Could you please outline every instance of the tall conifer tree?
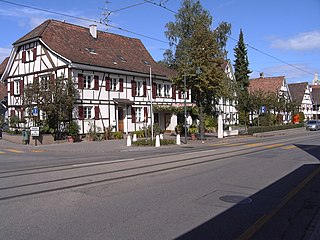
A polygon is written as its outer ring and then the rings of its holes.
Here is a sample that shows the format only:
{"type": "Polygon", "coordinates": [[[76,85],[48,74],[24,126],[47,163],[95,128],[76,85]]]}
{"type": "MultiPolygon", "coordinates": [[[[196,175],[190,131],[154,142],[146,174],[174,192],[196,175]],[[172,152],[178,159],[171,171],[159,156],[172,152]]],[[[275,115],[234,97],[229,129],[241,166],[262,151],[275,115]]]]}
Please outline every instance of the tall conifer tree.
{"type": "Polygon", "coordinates": [[[239,87],[243,90],[247,91],[247,89],[249,85],[249,75],[251,72],[249,69],[249,63],[247,53],[247,49],[244,40],[242,29],[240,29],[239,39],[237,44],[235,48],[234,47],[235,57],[235,62],[234,66],[235,72],[235,77],[239,87]]]}
{"type": "Polygon", "coordinates": [[[246,125],[249,119],[248,118],[248,114],[250,110],[250,100],[248,91],[249,83],[249,75],[251,72],[249,69],[249,63],[247,53],[247,49],[244,40],[242,29],[240,29],[239,39],[237,44],[235,48],[234,47],[235,64],[234,64],[236,83],[237,81],[237,89],[238,105],[239,117],[240,123],[244,123],[246,125]]]}

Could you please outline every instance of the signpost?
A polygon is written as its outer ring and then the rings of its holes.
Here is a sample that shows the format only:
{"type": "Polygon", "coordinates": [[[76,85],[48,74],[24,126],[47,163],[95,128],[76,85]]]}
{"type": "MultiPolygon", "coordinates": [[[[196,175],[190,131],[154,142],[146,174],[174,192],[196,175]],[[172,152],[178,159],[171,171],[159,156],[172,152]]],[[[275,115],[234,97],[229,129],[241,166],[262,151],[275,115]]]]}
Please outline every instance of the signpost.
{"type": "Polygon", "coordinates": [[[38,116],[38,112],[39,112],[37,107],[34,107],[32,110],[32,115],[34,116],[38,116]]]}
{"type": "Polygon", "coordinates": [[[30,127],[31,136],[35,139],[35,146],[37,146],[37,138],[38,138],[40,134],[40,130],[39,127],[30,127]]]}
{"type": "Polygon", "coordinates": [[[264,114],[268,111],[267,110],[266,106],[261,106],[260,109],[260,114],[264,114]]]}

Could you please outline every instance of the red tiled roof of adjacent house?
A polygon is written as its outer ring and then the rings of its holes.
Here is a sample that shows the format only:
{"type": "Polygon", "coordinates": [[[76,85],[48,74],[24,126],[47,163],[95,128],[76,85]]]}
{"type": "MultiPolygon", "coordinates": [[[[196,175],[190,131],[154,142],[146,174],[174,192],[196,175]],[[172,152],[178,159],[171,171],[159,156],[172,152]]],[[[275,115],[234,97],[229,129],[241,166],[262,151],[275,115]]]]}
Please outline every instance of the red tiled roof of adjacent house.
{"type": "Polygon", "coordinates": [[[0,65],[0,78],[4,72],[6,67],[8,63],[9,57],[6,57],[0,65]]]}
{"type": "Polygon", "coordinates": [[[261,91],[266,92],[278,93],[280,90],[282,85],[285,78],[284,76],[280,76],[278,77],[261,77],[253,79],[250,79],[249,84],[249,92],[261,91]]]}
{"type": "Polygon", "coordinates": [[[298,103],[302,103],[303,97],[305,93],[306,88],[308,85],[308,83],[306,82],[302,82],[300,83],[296,83],[288,84],[289,91],[291,96],[292,100],[298,103]]]}
{"type": "Polygon", "coordinates": [[[0,102],[3,98],[4,99],[5,96],[7,96],[7,92],[6,85],[2,82],[0,82],[0,102]]]}
{"type": "Polygon", "coordinates": [[[126,37],[120,35],[97,31],[97,38],[94,38],[90,35],[89,28],[87,28],[51,19],[46,21],[24,36],[15,42],[14,45],[22,43],[31,39],[38,38],[42,39],[52,50],[75,63],[79,63],[84,64],[121,70],[145,73],[150,73],[149,64],[152,68],[152,74],[169,77],[175,75],[175,71],[158,64],[152,57],[139,39],[126,37]]]}
{"type": "Polygon", "coordinates": [[[313,88],[313,85],[312,88],[312,94],[311,92],[313,102],[318,105],[320,105],[320,91],[320,85],[315,85],[318,86],[319,86],[319,87],[313,88]]]}

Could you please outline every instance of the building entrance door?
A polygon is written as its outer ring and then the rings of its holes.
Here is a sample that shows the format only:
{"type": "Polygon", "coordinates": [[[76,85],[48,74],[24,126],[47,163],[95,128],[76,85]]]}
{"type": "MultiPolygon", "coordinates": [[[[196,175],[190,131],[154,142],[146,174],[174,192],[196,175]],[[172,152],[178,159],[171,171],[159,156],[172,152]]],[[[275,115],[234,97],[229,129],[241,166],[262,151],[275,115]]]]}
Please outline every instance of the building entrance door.
{"type": "Polygon", "coordinates": [[[124,118],[124,114],[123,107],[118,107],[118,131],[119,131],[123,132],[124,130],[124,121],[123,123],[124,118]]]}

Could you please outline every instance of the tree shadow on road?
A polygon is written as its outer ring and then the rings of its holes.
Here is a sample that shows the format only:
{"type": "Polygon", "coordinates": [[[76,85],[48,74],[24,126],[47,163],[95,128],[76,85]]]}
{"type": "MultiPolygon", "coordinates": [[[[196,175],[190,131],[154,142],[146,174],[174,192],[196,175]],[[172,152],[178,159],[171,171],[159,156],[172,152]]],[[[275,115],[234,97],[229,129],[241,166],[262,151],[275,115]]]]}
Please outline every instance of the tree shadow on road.
{"type": "MultiPolygon", "coordinates": [[[[305,164],[293,171],[289,174],[251,196],[229,196],[231,200],[238,197],[239,201],[232,207],[220,214],[177,238],[179,240],[207,240],[248,239],[275,239],[268,236],[261,238],[250,238],[251,234],[249,229],[255,231],[259,228],[259,224],[263,223],[267,216],[270,216],[270,213],[276,209],[285,207],[287,202],[284,201],[289,195],[291,199],[301,192],[295,192],[301,183],[306,181],[313,174],[318,176],[320,171],[320,164],[316,163],[317,164],[305,164]],[[243,234],[247,236],[244,238],[237,238],[243,234]]],[[[320,146],[312,145],[294,145],[298,148],[320,160],[320,146]]],[[[298,234],[304,234],[304,232],[299,232],[291,239],[302,239],[303,235],[298,237],[298,234]]],[[[219,196],[220,201],[228,198],[222,198],[227,196],[219,196]]],[[[273,217],[277,217],[276,212],[275,214],[268,219],[268,221],[273,217]]],[[[307,228],[309,223],[304,223],[306,226],[299,226],[307,228]]],[[[278,229],[273,229],[275,235],[278,229]]]]}

